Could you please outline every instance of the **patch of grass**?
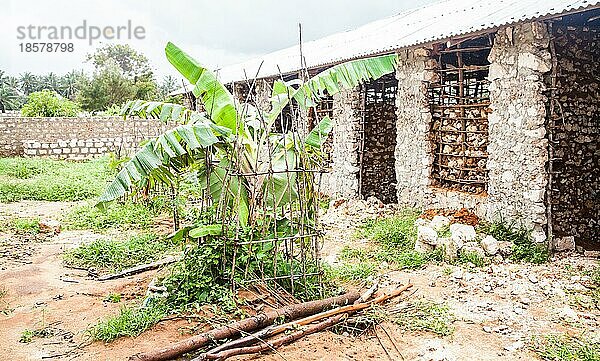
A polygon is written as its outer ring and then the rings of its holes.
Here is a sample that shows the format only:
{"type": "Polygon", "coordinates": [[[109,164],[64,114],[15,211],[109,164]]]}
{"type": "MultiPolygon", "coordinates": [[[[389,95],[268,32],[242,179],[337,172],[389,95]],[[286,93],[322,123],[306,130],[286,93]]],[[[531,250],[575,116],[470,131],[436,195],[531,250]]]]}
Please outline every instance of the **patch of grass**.
{"type": "Polygon", "coordinates": [[[378,243],[383,244],[392,245],[401,249],[405,250],[414,248],[417,232],[414,223],[420,212],[413,210],[406,210],[401,213],[391,217],[380,219],[367,221],[358,231],[356,237],[368,238],[378,243]]]}
{"type": "Polygon", "coordinates": [[[367,250],[363,248],[352,248],[348,246],[344,246],[346,247],[343,247],[341,251],[340,250],[339,258],[343,260],[350,260],[354,259],[359,260],[365,260],[369,258],[367,254],[367,250]]]}
{"type": "Polygon", "coordinates": [[[471,251],[459,250],[456,262],[462,264],[472,264],[476,267],[483,267],[489,264],[489,260],[485,257],[475,251],[471,251]]]}
{"type": "Polygon", "coordinates": [[[29,234],[34,235],[40,232],[39,222],[39,218],[22,218],[12,218],[5,221],[0,224],[0,231],[10,231],[14,232],[18,234],[29,234]]]}
{"type": "Polygon", "coordinates": [[[392,263],[397,267],[403,269],[416,269],[421,267],[429,261],[439,261],[443,259],[442,251],[437,251],[427,254],[420,253],[414,250],[417,232],[414,222],[419,217],[419,211],[408,209],[394,216],[381,219],[367,221],[357,232],[355,236],[361,238],[368,238],[372,240],[376,243],[376,247],[370,253],[376,261],[392,263]]]}
{"type": "Polygon", "coordinates": [[[451,325],[455,320],[454,316],[446,305],[436,303],[432,301],[423,299],[412,302],[409,302],[399,305],[392,315],[392,320],[400,326],[411,331],[428,331],[443,336],[447,336],[452,334],[454,329],[451,325]]]}
{"type": "Polygon", "coordinates": [[[370,262],[360,262],[356,263],[344,263],[338,266],[332,267],[326,269],[327,278],[334,281],[351,282],[361,281],[365,280],[376,273],[377,267],[374,263],[370,262]]]}
{"type": "Polygon", "coordinates": [[[40,158],[0,158],[0,202],[13,202],[23,200],[68,201],[74,201],[92,198],[100,195],[113,173],[108,168],[104,158],[83,162],[75,162],[55,160],[40,158]]]}
{"type": "Polygon", "coordinates": [[[64,260],[67,265],[87,268],[94,267],[102,271],[111,272],[115,272],[141,264],[151,262],[161,258],[167,253],[175,249],[176,245],[172,241],[162,239],[154,234],[147,234],[143,235],[136,235],[127,240],[123,241],[100,239],[87,244],[82,245],[64,254],[64,260]]]}
{"type": "Polygon", "coordinates": [[[549,261],[550,253],[547,245],[535,243],[531,235],[532,231],[524,226],[520,226],[514,223],[506,223],[501,218],[494,222],[481,222],[478,226],[478,232],[491,235],[499,241],[508,241],[513,243],[512,253],[510,257],[513,261],[522,262],[527,262],[539,264],[549,261]]]}
{"type": "Polygon", "coordinates": [[[33,331],[26,329],[22,331],[19,341],[21,343],[28,343],[32,342],[34,334],[33,331]]]}
{"type": "Polygon", "coordinates": [[[128,307],[122,307],[118,314],[107,318],[101,321],[87,330],[88,335],[94,340],[98,340],[106,342],[110,342],[120,337],[128,336],[129,337],[135,337],[151,327],[167,315],[167,308],[161,303],[153,303],[146,307],[140,307],[136,308],[128,307]]]}
{"type": "Polygon", "coordinates": [[[76,207],[68,213],[64,220],[67,229],[91,229],[97,231],[105,230],[110,228],[129,229],[143,228],[151,225],[157,212],[150,207],[140,203],[126,202],[124,203],[115,203],[111,204],[104,210],[99,209],[90,204],[83,205],[76,207]]]}
{"type": "Polygon", "coordinates": [[[583,337],[573,337],[566,335],[546,335],[532,338],[532,348],[543,360],[561,361],[565,360],[574,361],[600,361],[600,342],[583,339],[583,337]]]}
{"type": "Polygon", "coordinates": [[[596,284],[598,286],[600,286],[600,266],[597,266],[595,269],[590,272],[590,277],[592,282],[596,284]]]}

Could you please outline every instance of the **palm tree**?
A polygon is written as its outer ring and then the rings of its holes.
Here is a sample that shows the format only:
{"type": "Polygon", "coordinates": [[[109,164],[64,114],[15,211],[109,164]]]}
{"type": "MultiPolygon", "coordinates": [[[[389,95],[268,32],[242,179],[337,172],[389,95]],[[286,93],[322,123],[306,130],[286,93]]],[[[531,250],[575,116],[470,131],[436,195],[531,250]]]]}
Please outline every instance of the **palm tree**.
{"type": "Polygon", "coordinates": [[[18,108],[18,102],[19,98],[18,94],[14,88],[8,86],[8,84],[3,82],[0,79],[0,112],[4,113],[8,110],[13,110],[18,108]]]}
{"type": "Polygon", "coordinates": [[[60,81],[57,75],[51,72],[41,78],[41,90],[46,90],[46,89],[54,91],[58,93],[60,92],[60,81]]]}
{"type": "Polygon", "coordinates": [[[20,88],[22,92],[25,96],[27,96],[31,93],[37,90],[38,82],[38,80],[36,76],[29,72],[25,72],[19,75],[19,80],[20,88]]]}
{"type": "Polygon", "coordinates": [[[72,100],[74,99],[79,89],[83,83],[85,76],[83,71],[78,71],[74,70],[61,77],[60,81],[61,95],[72,100]]]}

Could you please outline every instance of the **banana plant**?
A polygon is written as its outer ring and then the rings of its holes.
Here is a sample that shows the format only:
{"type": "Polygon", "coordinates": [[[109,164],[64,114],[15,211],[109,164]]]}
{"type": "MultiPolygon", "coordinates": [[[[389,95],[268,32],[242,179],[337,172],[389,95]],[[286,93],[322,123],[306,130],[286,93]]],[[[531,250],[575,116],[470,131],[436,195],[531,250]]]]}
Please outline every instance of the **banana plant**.
{"type": "Polygon", "coordinates": [[[285,170],[296,169],[310,165],[310,154],[319,151],[332,128],[331,120],[325,116],[300,144],[299,134],[292,132],[282,135],[273,135],[271,128],[287,104],[293,99],[304,109],[314,107],[319,98],[326,92],[331,96],[346,88],[353,88],[365,80],[376,79],[395,70],[396,56],[390,55],[353,61],[335,66],[304,82],[296,81],[289,82],[279,81],[274,82],[271,100],[271,110],[261,119],[258,112],[249,104],[239,104],[223,84],[219,82],[215,74],[169,41],[165,49],[167,60],[194,86],[192,93],[203,102],[205,112],[196,112],[175,104],[137,100],[126,103],[121,112],[124,116],[133,115],[145,118],[155,118],[165,122],[176,122],[180,125],[147,142],[125,165],[99,198],[98,207],[104,207],[108,203],[131,193],[143,186],[154,183],[160,183],[172,186],[179,175],[192,171],[196,174],[199,186],[205,187],[214,203],[225,201],[228,209],[237,216],[240,224],[244,226],[253,221],[251,214],[252,207],[258,202],[267,202],[268,206],[275,208],[294,201],[297,196],[295,188],[296,173],[284,174],[285,170]],[[269,142],[272,146],[270,154],[265,155],[263,150],[269,142]],[[237,176],[256,173],[257,177],[237,176]]]}

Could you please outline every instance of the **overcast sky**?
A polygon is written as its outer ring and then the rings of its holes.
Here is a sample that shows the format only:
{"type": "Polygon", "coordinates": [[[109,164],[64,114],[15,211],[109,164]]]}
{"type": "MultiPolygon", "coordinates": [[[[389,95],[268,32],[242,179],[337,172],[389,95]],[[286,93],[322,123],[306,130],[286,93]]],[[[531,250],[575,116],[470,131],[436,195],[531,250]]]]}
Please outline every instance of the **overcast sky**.
{"type": "MultiPolygon", "coordinates": [[[[166,41],[172,41],[204,64],[213,68],[236,63],[253,57],[296,44],[298,40],[298,23],[302,23],[304,40],[312,40],[337,32],[352,29],[370,21],[393,15],[404,10],[430,3],[435,0],[375,0],[371,1],[319,0],[288,1],[282,0],[249,0],[245,1],[223,0],[212,1],[202,0],[101,0],[93,1],[61,0],[0,0],[0,69],[12,75],[27,71],[37,74],[52,72],[62,74],[74,69],[91,70],[91,65],[84,63],[85,55],[93,51],[102,42],[96,41],[90,46],[88,40],[72,39],[74,52],[34,53],[21,52],[21,43],[41,41],[36,39],[31,39],[25,28],[25,39],[18,39],[18,28],[34,25],[34,35],[41,26],[69,26],[74,29],[86,21],[88,26],[95,26],[99,28],[125,26],[131,21],[131,28],[144,27],[144,39],[120,40],[111,40],[115,43],[127,43],[147,55],[158,77],[168,74],[177,75],[165,58],[163,50],[166,41]]],[[[49,37],[49,30],[42,29],[42,36],[49,37]]],[[[126,29],[121,35],[126,38],[126,29]]]]}

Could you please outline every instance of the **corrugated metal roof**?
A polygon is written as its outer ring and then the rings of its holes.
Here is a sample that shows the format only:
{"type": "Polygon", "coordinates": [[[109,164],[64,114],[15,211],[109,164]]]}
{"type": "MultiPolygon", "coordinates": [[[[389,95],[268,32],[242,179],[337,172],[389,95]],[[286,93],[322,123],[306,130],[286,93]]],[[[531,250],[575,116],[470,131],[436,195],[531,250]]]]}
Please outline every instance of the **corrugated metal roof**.
{"type": "MultiPolygon", "coordinates": [[[[600,0],[445,0],[433,4],[403,12],[397,15],[369,23],[354,30],[338,33],[316,40],[303,43],[303,52],[308,69],[391,51],[507,25],[599,6],[600,0]]],[[[297,45],[241,63],[225,67],[218,71],[219,77],[225,83],[242,80],[247,78],[266,77],[293,72],[301,68],[299,50],[297,45]]]]}

